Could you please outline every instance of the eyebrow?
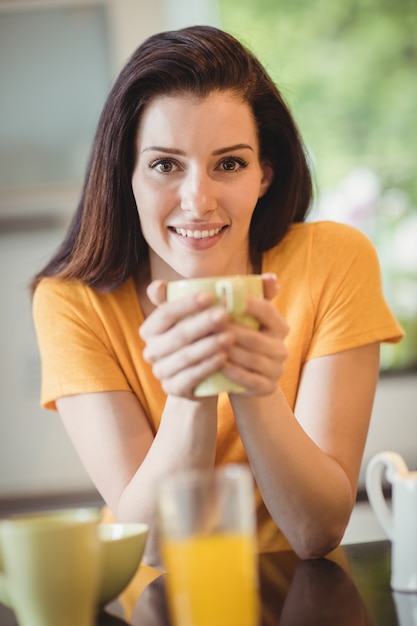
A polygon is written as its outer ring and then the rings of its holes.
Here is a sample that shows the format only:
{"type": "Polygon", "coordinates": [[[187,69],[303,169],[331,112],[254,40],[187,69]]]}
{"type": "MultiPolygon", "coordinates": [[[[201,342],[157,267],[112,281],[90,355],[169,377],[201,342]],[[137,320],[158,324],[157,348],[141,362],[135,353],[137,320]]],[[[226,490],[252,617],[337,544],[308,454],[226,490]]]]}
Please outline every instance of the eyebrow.
{"type": "MultiPolygon", "coordinates": [[[[253,147],[248,144],[241,143],[230,146],[225,147],[214,151],[212,154],[216,156],[237,150],[244,149],[248,149],[253,151],[253,147]]],[[[170,154],[174,154],[185,155],[185,151],[179,149],[171,148],[160,146],[148,146],[143,149],[142,152],[152,151],[163,152],[170,154]]]]}
{"type": "Polygon", "coordinates": [[[243,149],[248,149],[252,151],[253,151],[253,147],[248,144],[240,143],[242,144],[237,144],[223,148],[217,150],[213,152],[214,155],[218,155],[223,154],[228,152],[232,152],[236,150],[243,149]]]}

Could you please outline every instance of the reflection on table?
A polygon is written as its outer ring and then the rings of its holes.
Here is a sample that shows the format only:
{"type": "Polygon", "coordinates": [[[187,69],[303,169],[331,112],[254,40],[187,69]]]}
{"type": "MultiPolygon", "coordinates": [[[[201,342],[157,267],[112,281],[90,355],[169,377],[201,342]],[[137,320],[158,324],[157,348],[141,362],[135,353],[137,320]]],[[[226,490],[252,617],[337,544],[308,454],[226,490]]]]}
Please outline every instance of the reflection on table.
{"type": "MultiPolygon", "coordinates": [[[[390,588],[391,551],[389,541],[381,541],[340,547],[328,558],[301,562],[292,552],[279,552],[260,555],[259,562],[261,611],[259,626],[417,626],[417,594],[393,593],[390,588]]],[[[136,605],[129,624],[112,612],[112,605],[98,615],[96,626],[173,626],[168,614],[165,593],[166,576],[162,575],[146,587],[136,605]]],[[[12,612],[0,606],[0,626],[16,626],[16,621],[12,612]]]]}
{"type": "MultiPolygon", "coordinates": [[[[396,610],[397,599],[391,592],[389,583],[390,569],[390,545],[387,541],[363,544],[358,544],[337,549],[329,558],[310,561],[301,561],[292,552],[279,552],[260,555],[259,562],[261,607],[260,626],[398,626],[414,626],[415,622],[400,622],[396,610]]],[[[165,576],[161,576],[144,590],[135,608],[131,622],[132,626],[172,626],[167,609],[165,594],[165,576]]],[[[410,598],[399,598],[406,613],[411,615],[410,598]]]]}

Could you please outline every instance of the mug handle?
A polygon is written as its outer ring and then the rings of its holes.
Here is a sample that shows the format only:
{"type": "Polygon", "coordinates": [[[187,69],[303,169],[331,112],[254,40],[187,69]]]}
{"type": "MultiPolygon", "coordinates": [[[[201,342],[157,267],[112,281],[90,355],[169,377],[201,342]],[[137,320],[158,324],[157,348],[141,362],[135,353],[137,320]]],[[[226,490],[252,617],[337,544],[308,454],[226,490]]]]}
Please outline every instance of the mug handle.
{"type": "Polygon", "coordinates": [[[219,300],[226,309],[229,314],[234,312],[240,315],[243,309],[244,303],[244,296],[241,294],[232,281],[219,279],[221,280],[216,280],[215,287],[216,294],[219,300]]]}
{"type": "Polygon", "coordinates": [[[368,464],[365,477],[367,495],[370,503],[379,522],[385,531],[388,537],[393,541],[394,531],[393,514],[386,501],[382,488],[382,481],[385,475],[388,481],[393,484],[396,476],[406,476],[408,473],[408,469],[402,457],[394,452],[387,451],[376,454],[368,464]]]}

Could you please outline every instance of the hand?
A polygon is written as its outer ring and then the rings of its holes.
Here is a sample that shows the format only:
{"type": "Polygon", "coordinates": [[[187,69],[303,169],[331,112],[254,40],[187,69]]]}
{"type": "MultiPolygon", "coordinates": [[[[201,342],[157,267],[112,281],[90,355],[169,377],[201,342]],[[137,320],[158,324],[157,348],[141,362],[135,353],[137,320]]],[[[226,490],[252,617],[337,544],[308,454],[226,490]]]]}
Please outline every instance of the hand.
{"type": "Polygon", "coordinates": [[[170,302],[166,301],[166,284],[162,281],[154,281],[149,286],[147,292],[149,299],[156,307],[142,325],[139,332],[146,345],[143,355],[146,361],[151,364],[155,375],[161,382],[164,391],[168,394],[194,399],[193,391],[197,384],[214,372],[219,370],[226,363],[230,347],[234,341],[234,335],[229,322],[227,313],[223,307],[214,307],[214,295],[202,292],[190,295],[170,302]]]}
{"type": "Polygon", "coordinates": [[[234,332],[235,340],[228,352],[228,360],[222,368],[222,372],[236,382],[241,384],[247,388],[250,395],[267,395],[274,391],[283,372],[284,364],[288,354],[284,341],[289,329],[288,325],[270,301],[278,292],[278,287],[275,276],[270,274],[263,275],[265,299],[249,298],[246,312],[258,320],[260,324],[259,330],[254,330],[235,324],[231,326],[234,332]]]}

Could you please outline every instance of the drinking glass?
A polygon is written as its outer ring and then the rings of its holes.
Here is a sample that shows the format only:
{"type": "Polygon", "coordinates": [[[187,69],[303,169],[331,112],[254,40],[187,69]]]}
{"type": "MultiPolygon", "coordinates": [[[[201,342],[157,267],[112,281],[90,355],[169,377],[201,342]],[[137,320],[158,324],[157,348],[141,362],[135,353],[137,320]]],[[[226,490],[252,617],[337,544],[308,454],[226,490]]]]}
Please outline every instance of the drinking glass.
{"type": "Polygon", "coordinates": [[[259,607],[253,483],[252,475],[247,466],[231,464],[215,471],[191,471],[171,476],[161,483],[159,493],[160,530],[162,559],[167,571],[167,588],[169,609],[175,626],[257,626],[259,607]]]}

